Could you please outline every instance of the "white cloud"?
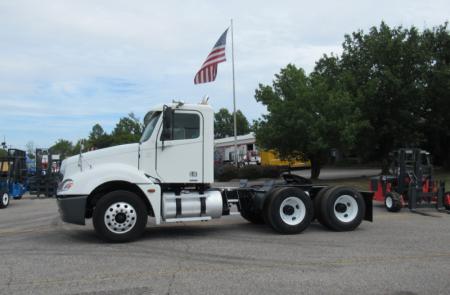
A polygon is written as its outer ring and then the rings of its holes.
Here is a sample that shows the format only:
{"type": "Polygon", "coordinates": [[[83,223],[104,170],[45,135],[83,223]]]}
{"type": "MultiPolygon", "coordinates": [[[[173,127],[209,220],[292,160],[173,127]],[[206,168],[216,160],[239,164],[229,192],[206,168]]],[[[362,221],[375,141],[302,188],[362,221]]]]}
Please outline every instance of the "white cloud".
{"type": "Polygon", "coordinates": [[[110,128],[115,120],[131,111],[142,116],[150,105],[177,98],[196,102],[205,94],[209,94],[214,107],[232,107],[231,90],[231,57],[228,51],[228,62],[220,65],[216,83],[198,86],[192,84],[193,77],[214,43],[233,17],[235,22],[236,66],[238,107],[253,120],[265,109],[256,103],[253,96],[258,83],[271,83],[274,74],[289,62],[311,71],[316,60],[326,53],[339,53],[344,34],[360,29],[366,30],[384,20],[390,25],[428,27],[444,23],[448,18],[450,4],[446,1],[349,1],[225,1],[65,1],[18,1],[0,2],[0,117],[1,123],[0,136],[5,135],[12,145],[22,146],[29,140],[39,140],[47,146],[60,137],[74,138],[87,135],[95,117],[105,121],[98,122],[110,128]],[[53,126],[59,122],[64,126],[64,132],[53,126]],[[12,120],[15,124],[3,124],[12,120]]]}

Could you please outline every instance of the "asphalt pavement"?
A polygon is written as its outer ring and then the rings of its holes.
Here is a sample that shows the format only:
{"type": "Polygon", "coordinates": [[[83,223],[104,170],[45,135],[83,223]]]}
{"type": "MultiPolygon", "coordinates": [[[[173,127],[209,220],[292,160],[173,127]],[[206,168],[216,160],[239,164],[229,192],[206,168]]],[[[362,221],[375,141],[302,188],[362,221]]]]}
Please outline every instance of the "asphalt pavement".
{"type": "Polygon", "coordinates": [[[84,226],[69,225],[60,221],[54,199],[39,199],[28,197],[21,200],[13,200],[8,208],[0,210],[0,294],[259,294],[450,294],[450,215],[430,211],[432,216],[417,215],[404,210],[399,213],[388,213],[379,204],[375,208],[374,223],[365,222],[354,232],[332,232],[315,223],[302,234],[286,236],[277,234],[264,225],[252,225],[237,215],[212,221],[170,225],[156,227],[150,224],[142,238],[135,242],[124,244],[107,244],[97,238],[91,224],[84,226]]]}

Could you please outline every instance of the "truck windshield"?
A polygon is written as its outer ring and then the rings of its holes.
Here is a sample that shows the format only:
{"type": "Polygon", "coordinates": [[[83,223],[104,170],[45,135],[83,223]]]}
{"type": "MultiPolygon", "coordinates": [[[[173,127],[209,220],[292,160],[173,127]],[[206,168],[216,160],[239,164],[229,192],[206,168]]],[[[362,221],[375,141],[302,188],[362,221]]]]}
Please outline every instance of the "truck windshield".
{"type": "Polygon", "coordinates": [[[142,143],[148,140],[151,136],[158,120],[161,113],[162,112],[154,112],[150,113],[145,116],[146,126],[142,135],[141,140],[140,138],[140,143],[142,143]]]}

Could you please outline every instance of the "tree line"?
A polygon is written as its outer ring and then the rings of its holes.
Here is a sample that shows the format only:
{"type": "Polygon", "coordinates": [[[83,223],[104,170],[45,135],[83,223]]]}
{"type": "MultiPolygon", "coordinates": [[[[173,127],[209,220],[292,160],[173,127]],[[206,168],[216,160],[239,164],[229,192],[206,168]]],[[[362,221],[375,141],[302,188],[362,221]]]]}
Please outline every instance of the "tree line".
{"type": "Polygon", "coordinates": [[[140,119],[135,116],[134,113],[129,113],[128,116],[120,118],[118,123],[115,126],[111,133],[107,133],[99,123],[94,125],[88,137],[84,139],[81,139],[74,143],[66,139],[60,139],[53,145],[49,149],[52,154],[59,154],[62,159],[79,153],[81,149],[82,143],[84,148],[83,151],[99,149],[121,144],[138,142],[142,134],[144,126],[140,119]]]}
{"type": "Polygon", "coordinates": [[[434,155],[435,162],[446,167],[450,167],[450,38],[446,23],[437,27],[420,31],[415,27],[405,28],[401,26],[392,28],[383,22],[379,27],[373,27],[366,33],[361,30],[345,36],[340,55],[325,55],[317,61],[314,70],[307,75],[303,69],[290,64],[275,75],[272,85],[260,85],[255,93],[256,100],[267,107],[268,112],[254,123],[257,141],[261,147],[276,150],[283,158],[293,158],[305,156],[312,161],[311,177],[318,178],[320,170],[330,148],[336,148],[345,153],[358,156],[365,161],[380,161],[385,170],[388,165],[388,153],[394,149],[402,147],[420,147],[428,150],[434,155]]]}
{"type": "MultiPolygon", "coordinates": [[[[116,145],[138,142],[143,132],[144,126],[140,119],[136,117],[132,112],[126,117],[122,117],[115,126],[111,133],[107,133],[102,126],[98,123],[93,126],[88,137],[84,139],[81,139],[74,143],[66,139],[60,139],[53,145],[49,148],[50,152],[54,154],[59,154],[63,159],[79,153],[81,148],[82,143],[84,147],[84,151],[104,148],[116,145]]],[[[214,116],[214,135],[216,139],[232,136],[234,135],[233,116],[226,108],[221,108],[214,116]]],[[[236,113],[237,129],[237,134],[242,135],[251,132],[251,126],[248,120],[239,109],[236,113]]],[[[32,155],[34,148],[33,142],[28,142],[27,147],[28,154],[32,155]],[[28,147],[29,145],[33,147],[28,147]]]]}

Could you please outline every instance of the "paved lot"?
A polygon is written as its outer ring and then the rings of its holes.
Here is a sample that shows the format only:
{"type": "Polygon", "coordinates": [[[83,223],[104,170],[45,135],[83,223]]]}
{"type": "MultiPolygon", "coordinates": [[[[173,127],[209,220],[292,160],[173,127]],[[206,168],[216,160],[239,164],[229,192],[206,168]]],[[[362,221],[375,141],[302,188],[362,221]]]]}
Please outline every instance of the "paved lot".
{"type": "Polygon", "coordinates": [[[436,217],[415,215],[404,211],[397,214],[387,213],[380,207],[375,208],[375,223],[364,222],[355,232],[337,233],[328,231],[315,223],[301,235],[285,236],[276,234],[264,226],[251,225],[236,215],[208,223],[183,224],[157,227],[149,226],[143,238],[136,242],[125,244],[107,244],[98,240],[90,225],[83,227],[60,223],[54,199],[29,199],[13,201],[9,208],[0,210],[0,294],[259,294],[439,294],[450,294],[450,215],[436,213],[436,217]]]}

